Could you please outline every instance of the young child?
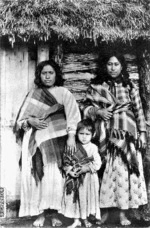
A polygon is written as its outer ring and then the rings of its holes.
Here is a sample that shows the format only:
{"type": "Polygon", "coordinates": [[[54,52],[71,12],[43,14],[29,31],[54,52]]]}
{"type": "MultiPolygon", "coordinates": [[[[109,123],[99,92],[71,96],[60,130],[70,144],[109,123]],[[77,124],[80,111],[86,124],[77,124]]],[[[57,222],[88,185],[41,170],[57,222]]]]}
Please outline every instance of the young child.
{"type": "Polygon", "coordinates": [[[68,227],[70,228],[74,228],[81,225],[80,219],[82,219],[82,222],[85,227],[90,227],[92,224],[86,219],[90,215],[94,215],[96,219],[100,220],[99,195],[99,182],[97,172],[100,168],[101,164],[101,160],[100,156],[98,152],[98,147],[94,144],[91,141],[95,131],[92,121],[88,119],[84,119],[78,123],[77,130],[77,143],[76,148],[77,146],[76,152],[72,155],[65,154],[64,159],[64,169],[66,173],[66,181],[63,199],[62,205],[62,209],[61,213],[65,216],[70,218],[74,218],[74,223],[68,227]]]}

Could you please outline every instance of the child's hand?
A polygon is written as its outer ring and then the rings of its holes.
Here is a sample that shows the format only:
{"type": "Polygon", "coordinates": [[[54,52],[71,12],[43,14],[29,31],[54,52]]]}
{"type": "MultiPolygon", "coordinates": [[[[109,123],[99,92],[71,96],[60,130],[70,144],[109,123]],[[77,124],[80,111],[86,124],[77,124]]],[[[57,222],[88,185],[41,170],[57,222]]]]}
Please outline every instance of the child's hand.
{"type": "Polygon", "coordinates": [[[70,170],[69,175],[74,178],[77,178],[79,175],[76,171],[70,170]]]}
{"type": "Polygon", "coordinates": [[[77,172],[78,175],[80,175],[84,173],[90,172],[90,169],[88,165],[84,165],[81,167],[80,168],[77,172]]]}

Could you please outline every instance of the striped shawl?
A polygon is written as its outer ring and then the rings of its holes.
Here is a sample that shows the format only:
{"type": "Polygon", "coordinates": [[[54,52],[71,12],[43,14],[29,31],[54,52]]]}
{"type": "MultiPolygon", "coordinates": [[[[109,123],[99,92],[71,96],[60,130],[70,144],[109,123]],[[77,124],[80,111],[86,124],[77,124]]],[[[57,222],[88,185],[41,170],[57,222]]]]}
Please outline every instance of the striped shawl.
{"type": "MultiPolygon", "coordinates": [[[[93,161],[93,155],[92,157],[88,157],[86,151],[83,147],[81,143],[77,143],[76,148],[77,148],[76,152],[72,155],[70,155],[67,153],[64,154],[64,169],[66,172],[67,174],[68,168],[69,170],[71,166],[71,170],[75,171],[75,170],[83,165],[87,165],[91,162],[93,161]]],[[[83,179],[84,181],[85,174],[81,174],[79,177],[75,178],[74,178],[69,175],[67,175],[65,187],[66,191],[66,194],[71,194],[73,191],[73,200],[74,204],[78,199],[79,201],[79,188],[82,183],[83,185],[83,179]]]]}
{"type": "Polygon", "coordinates": [[[107,150],[113,157],[117,156],[121,156],[123,160],[127,165],[130,173],[135,173],[139,176],[138,163],[136,157],[136,152],[137,130],[134,114],[132,111],[132,107],[131,102],[121,103],[108,91],[108,89],[101,85],[91,85],[91,87],[87,93],[87,99],[90,105],[87,106],[84,111],[84,116],[90,118],[95,122],[96,132],[96,138],[99,142],[99,146],[100,154],[105,157],[107,150]],[[91,107],[95,107],[97,110],[103,108],[107,108],[112,111],[113,115],[111,119],[107,121],[105,121],[97,117],[96,112],[93,116],[93,112],[89,112],[91,107]]]}
{"type": "Polygon", "coordinates": [[[21,133],[19,137],[20,127],[22,122],[30,117],[37,118],[45,120],[48,124],[47,128],[41,130],[37,130],[33,128],[30,128],[31,133],[29,141],[28,150],[29,148],[29,154],[32,158],[33,164],[33,174],[36,180],[41,180],[43,175],[43,166],[48,164],[57,162],[59,168],[63,167],[62,166],[62,155],[64,151],[65,147],[67,131],[66,130],[66,120],[64,112],[64,108],[63,105],[58,104],[56,100],[52,95],[47,89],[36,88],[29,93],[24,102],[19,112],[16,123],[15,128],[15,132],[18,138],[22,137],[21,133]]]}

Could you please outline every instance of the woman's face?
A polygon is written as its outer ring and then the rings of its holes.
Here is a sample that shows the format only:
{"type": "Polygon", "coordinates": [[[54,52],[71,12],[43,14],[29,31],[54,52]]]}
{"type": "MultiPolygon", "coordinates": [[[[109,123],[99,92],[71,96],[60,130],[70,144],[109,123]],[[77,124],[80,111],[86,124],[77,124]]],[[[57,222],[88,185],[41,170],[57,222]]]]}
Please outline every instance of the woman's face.
{"type": "Polygon", "coordinates": [[[56,78],[56,73],[53,67],[49,65],[45,65],[47,66],[44,66],[41,72],[41,81],[43,85],[47,87],[51,87],[55,84],[56,78]]]}
{"type": "Polygon", "coordinates": [[[122,66],[118,59],[114,56],[110,58],[106,65],[107,73],[113,78],[115,78],[119,76],[121,72],[122,68],[122,66]]]}

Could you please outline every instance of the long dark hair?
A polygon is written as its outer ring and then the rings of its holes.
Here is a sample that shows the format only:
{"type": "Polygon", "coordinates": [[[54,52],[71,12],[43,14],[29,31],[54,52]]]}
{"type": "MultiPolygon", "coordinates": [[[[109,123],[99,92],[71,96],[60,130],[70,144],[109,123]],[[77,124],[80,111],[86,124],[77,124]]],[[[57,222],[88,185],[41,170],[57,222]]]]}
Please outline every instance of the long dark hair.
{"type": "Polygon", "coordinates": [[[104,54],[98,58],[97,65],[98,66],[97,68],[96,77],[93,79],[91,81],[92,84],[102,84],[103,82],[107,82],[108,80],[112,80],[111,76],[107,73],[106,66],[108,62],[111,57],[116,57],[121,64],[122,68],[121,75],[121,79],[124,87],[125,86],[130,85],[131,87],[131,80],[129,78],[129,73],[127,71],[127,67],[125,59],[123,55],[115,51],[111,51],[104,54]]]}
{"type": "Polygon", "coordinates": [[[56,78],[55,83],[54,85],[58,86],[62,86],[64,81],[62,77],[62,75],[59,65],[52,59],[44,61],[43,61],[38,64],[36,68],[35,74],[35,78],[34,82],[39,88],[42,87],[43,87],[43,85],[41,81],[41,72],[45,66],[50,65],[55,70],[56,74],[56,78]]]}

